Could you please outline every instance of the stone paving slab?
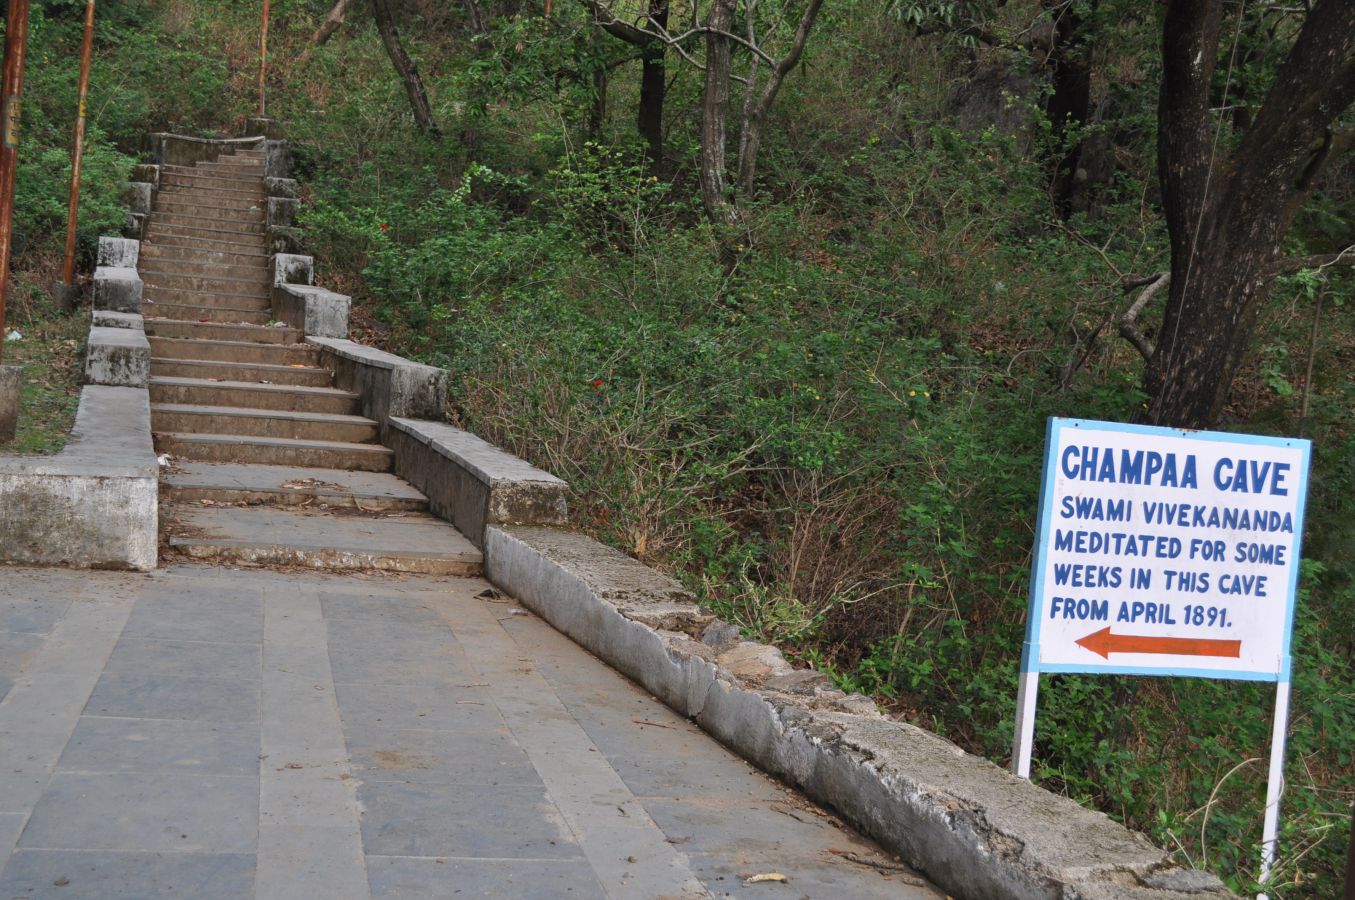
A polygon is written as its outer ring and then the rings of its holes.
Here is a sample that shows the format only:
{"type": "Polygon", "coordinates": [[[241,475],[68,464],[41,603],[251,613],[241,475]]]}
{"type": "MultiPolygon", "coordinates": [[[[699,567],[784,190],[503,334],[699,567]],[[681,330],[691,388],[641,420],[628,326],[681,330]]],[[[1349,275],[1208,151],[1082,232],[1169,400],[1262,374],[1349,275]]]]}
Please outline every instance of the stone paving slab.
{"type": "Polygon", "coordinates": [[[219,495],[275,498],[288,495],[300,498],[316,498],[315,502],[348,505],[355,499],[361,504],[378,503],[396,503],[419,509],[427,505],[425,496],[403,480],[387,473],[324,469],[302,469],[286,466],[203,462],[175,459],[175,471],[162,474],[162,485],[167,486],[172,494],[190,499],[201,497],[220,499],[219,495]]]}
{"type": "Polygon", "coordinates": [[[14,686],[0,702],[0,898],[435,898],[452,897],[555,898],[768,897],[940,899],[935,891],[826,814],[754,770],[542,622],[496,597],[481,579],[235,570],[183,565],[147,576],[7,568],[0,582],[0,649],[14,686]],[[747,883],[750,875],[782,872],[786,883],[747,883]]]}

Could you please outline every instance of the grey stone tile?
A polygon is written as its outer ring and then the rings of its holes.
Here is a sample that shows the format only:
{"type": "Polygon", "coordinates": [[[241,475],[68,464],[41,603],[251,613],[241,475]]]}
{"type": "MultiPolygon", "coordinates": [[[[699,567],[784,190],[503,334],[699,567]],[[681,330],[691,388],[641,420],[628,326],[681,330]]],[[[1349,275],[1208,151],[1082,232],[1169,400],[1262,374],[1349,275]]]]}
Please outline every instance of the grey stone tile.
{"type": "Polygon", "coordinates": [[[148,640],[123,636],[118,642],[104,668],[107,674],[135,673],[139,674],[257,681],[261,677],[262,653],[258,645],[234,643],[215,643],[188,641],[148,640]]]}
{"type": "Polygon", "coordinates": [[[31,849],[239,852],[253,854],[257,842],[259,791],[257,779],[169,774],[70,774],[56,773],[31,816],[19,846],[31,849]]]}
{"type": "Polygon", "coordinates": [[[143,900],[193,898],[197,900],[238,900],[252,895],[255,865],[254,854],[157,853],[21,850],[16,852],[0,875],[0,896],[6,899],[20,897],[36,900],[108,900],[112,898],[143,900]]]}
{"type": "Polygon", "coordinates": [[[447,732],[431,731],[405,731],[378,729],[349,729],[346,734],[354,775],[366,782],[401,781],[417,783],[500,784],[540,785],[541,781],[530,760],[505,726],[491,729],[447,732]]]}
{"type": "Polygon", "coordinates": [[[717,855],[697,854],[689,857],[689,865],[714,896],[743,899],[780,898],[787,900],[839,900],[846,897],[855,900],[949,900],[948,895],[917,883],[922,880],[907,873],[872,869],[823,852],[813,857],[789,857],[785,854],[753,855],[734,853],[717,855]],[[787,876],[787,882],[745,883],[749,876],[776,871],[787,876]]]}
{"type": "Polygon", "coordinates": [[[17,632],[0,631],[0,673],[14,675],[21,673],[28,665],[45,643],[45,635],[17,632]]]}
{"type": "Polygon", "coordinates": [[[48,733],[0,732],[0,812],[27,812],[37,802],[46,786],[64,743],[64,737],[48,733]]]}
{"type": "Polygon", "coordinates": [[[446,858],[398,858],[369,856],[366,862],[373,900],[424,900],[457,896],[503,900],[544,900],[594,898],[606,896],[604,890],[584,860],[485,860],[446,858]]]}
{"type": "Polygon", "coordinates": [[[581,849],[542,787],[421,784],[383,782],[359,784],[358,793],[362,813],[362,834],[366,853],[395,856],[442,856],[555,859],[581,857],[581,849]]]}
{"type": "Polygon", "coordinates": [[[70,607],[71,600],[4,598],[0,598],[0,631],[39,634],[43,635],[48,634],[56,623],[70,607]]]}
{"type": "Polygon", "coordinates": [[[427,730],[442,731],[481,730],[503,726],[503,721],[490,697],[473,675],[467,678],[449,679],[439,686],[425,685],[338,683],[334,686],[344,729],[382,728],[400,730],[427,730]]]}
{"type": "Polygon", "coordinates": [[[347,766],[339,763],[326,766],[288,768],[299,763],[282,762],[290,757],[269,758],[260,786],[261,822],[266,825],[335,827],[354,826],[358,818],[358,809],[353,781],[342,778],[347,766]]]}
{"type": "Polygon", "coordinates": [[[369,900],[370,892],[358,829],[355,824],[350,828],[261,826],[254,900],[369,900]]]}
{"type": "Polygon", "coordinates": [[[262,600],[256,591],[233,596],[228,591],[224,597],[216,590],[190,596],[154,596],[139,598],[123,633],[123,638],[252,643],[261,643],[263,634],[262,600]]]}
{"type": "Polygon", "coordinates": [[[27,820],[27,812],[0,812],[0,859],[6,859],[16,844],[27,820]]]}
{"type": "Polygon", "coordinates": [[[322,592],[319,597],[323,616],[327,619],[350,619],[376,623],[385,622],[425,628],[446,628],[441,617],[433,606],[424,600],[402,597],[394,598],[387,594],[360,594],[329,592],[322,592]]]}
{"type": "Polygon", "coordinates": [[[86,715],[140,718],[180,719],[229,723],[257,723],[259,719],[259,682],[136,674],[106,674],[100,678],[84,709],[86,715]]]}
{"type": "Polygon", "coordinates": [[[169,772],[237,776],[257,776],[259,768],[260,739],[258,729],[236,725],[180,720],[84,717],[80,720],[58,764],[58,769],[64,771],[143,773],[169,772]]]}
{"type": "Polygon", "coordinates": [[[438,645],[420,645],[408,642],[384,641],[336,643],[331,639],[329,652],[332,678],[337,683],[412,684],[432,684],[441,685],[473,679],[473,673],[452,644],[438,645]]]}
{"type": "Polygon", "coordinates": [[[0,701],[2,701],[14,685],[14,679],[7,675],[0,673],[0,701]]]}

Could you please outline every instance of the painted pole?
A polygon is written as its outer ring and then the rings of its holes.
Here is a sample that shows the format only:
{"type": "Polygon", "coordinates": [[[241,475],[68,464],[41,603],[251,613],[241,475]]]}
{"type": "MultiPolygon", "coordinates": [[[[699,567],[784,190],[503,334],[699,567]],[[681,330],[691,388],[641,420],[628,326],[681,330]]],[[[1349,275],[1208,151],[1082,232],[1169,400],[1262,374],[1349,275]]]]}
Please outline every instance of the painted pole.
{"type": "MultiPolygon", "coordinates": [[[[1290,695],[1290,684],[1288,680],[1280,680],[1277,686],[1271,745],[1270,763],[1263,823],[1262,854],[1259,882],[1263,888],[1269,882],[1275,864],[1280,805],[1283,792],[1283,774],[1290,695]]],[[[1263,892],[1260,897],[1267,897],[1263,892]]]]}
{"type": "Polygon", "coordinates": [[[1355,900],[1355,805],[1352,805],[1352,818],[1346,872],[1345,900],[1355,900]]]}
{"type": "Polygon", "coordinates": [[[78,95],[78,103],[73,145],[66,242],[62,279],[67,286],[73,286],[81,168],[86,120],[89,79],[96,0],[87,0],[85,16],[78,95]]]}
{"type": "Polygon", "coordinates": [[[0,358],[3,354],[9,275],[9,265],[12,242],[12,220],[15,190],[24,62],[28,28],[29,0],[9,0],[3,62],[3,75],[0,79],[0,358]]]}
{"type": "Polygon", "coordinates": [[[270,0],[263,0],[260,39],[260,66],[258,79],[259,99],[258,114],[260,118],[266,118],[266,81],[267,59],[267,44],[270,4],[270,0]]]}

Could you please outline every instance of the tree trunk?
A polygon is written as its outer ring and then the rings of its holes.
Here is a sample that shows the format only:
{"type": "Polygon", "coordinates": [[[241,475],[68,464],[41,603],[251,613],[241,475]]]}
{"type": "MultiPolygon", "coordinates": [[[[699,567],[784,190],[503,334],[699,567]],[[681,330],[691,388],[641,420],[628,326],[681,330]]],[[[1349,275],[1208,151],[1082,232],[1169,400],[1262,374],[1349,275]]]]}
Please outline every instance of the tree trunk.
{"type": "Polygon", "coordinates": [[[319,47],[329,40],[332,35],[344,22],[345,17],[354,0],[337,0],[318,29],[313,34],[310,40],[311,47],[319,47]]]}
{"type": "MultiPolygon", "coordinates": [[[[1056,15],[1054,35],[1048,64],[1051,71],[1052,91],[1046,113],[1056,134],[1060,135],[1087,124],[1091,105],[1091,68],[1088,50],[1082,34],[1083,20],[1077,3],[1060,3],[1061,9],[1056,15]]],[[[1056,167],[1054,181],[1054,201],[1060,216],[1066,219],[1073,212],[1075,196],[1081,184],[1078,178],[1083,143],[1081,139],[1070,147],[1056,167]]],[[[1045,6],[1051,5],[1052,0],[1045,0],[1045,6]]]]}
{"type": "MultiPolygon", "coordinates": [[[[746,106],[741,132],[740,153],[738,162],[740,188],[746,196],[753,193],[756,171],[757,158],[769,111],[787,75],[798,64],[822,4],[822,0],[811,0],[803,13],[791,46],[784,57],[769,71],[767,81],[756,103],[746,106]]],[[[750,75],[750,97],[755,86],[750,75]]],[[[756,73],[756,62],[751,72],[756,73]]]]}
{"type": "Polygon", "coordinates": [[[466,0],[466,5],[472,29],[475,35],[482,36],[488,34],[488,28],[479,6],[478,0],[466,0]]]}
{"type": "Polygon", "coordinates": [[[1323,0],[1314,5],[1250,129],[1230,158],[1215,158],[1210,91],[1222,19],[1222,0],[1170,0],[1164,22],[1163,79],[1159,105],[1159,171],[1172,254],[1170,293],[1155,351],[1144,372],[1144,388],[1152,399],[1143,418],[1150,423],[1188,428],[1208,428],[1219,420],[1273,277],[1278,253],[1296,214],[1315,190],[1318,177],[1338,148],[1349,145],[1350,132],[1334,135],[1331,128],[1355,99],[1355,4],[1345,0],[1323,0]]]}
{"type": "Polygon", "coordinates": [[[737,211],[726,192],[726,160],[727,114],[731,68],[731,46],[727,35],[733,20],[735,0],[713,0],[708,21],[709,30],[706,37],[706,67],[702,114],[699,178],[703,206],[711,221],[718,225],[734,225],[738,219],[737,211]]]}
{"type": "Polygon", "coordinates": [[[414,62],[408,55],[401,44],[393,12],[390,7],[389,0],[372,0],[373,12],[379,32],[388,55],[407,92],[416,124],[427,133],[436,138],[440,133],[433,119],[427,94],[414,62]]]}
{"type": "MultiPolygon", "coordinates": [[[[660,174],[664,167],[664,146],[663,117],[666,95],[666,45],[656,36],[642,48],[642,68],[639,101],[637,111],[637,130],[646,143],[646,153],[652,174],[660,174]]],[[[645,30],[656,35],[667,28],[669,12],[669,0],[649,0],[649,15],[645,30]]]]}

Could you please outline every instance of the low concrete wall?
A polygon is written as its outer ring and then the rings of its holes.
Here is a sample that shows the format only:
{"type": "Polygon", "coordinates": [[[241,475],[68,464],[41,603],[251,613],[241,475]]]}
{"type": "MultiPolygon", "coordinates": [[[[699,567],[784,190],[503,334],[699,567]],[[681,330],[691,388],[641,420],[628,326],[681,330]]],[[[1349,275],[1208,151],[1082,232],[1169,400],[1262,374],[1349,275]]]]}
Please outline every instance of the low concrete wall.
{"type": "Polygon", "coordinates": [[[469,540],[484,549],[486,527],[507,524],[563,524],[567,519],[567,483],[491,445],[471,433],[440,422],[391,417],[384,442],[395,452],[394,468],[397,474],[428,496],[433,512],[453,523],[469,540]]]}
{"type": "Polygon", "coordinates": [[[793,669],[777,649],[740,640],[738,630],[702,611],[678,583],[586,537],[548,528],[489,526],[485,533],[486,574],[492,582],[757,766],[784,779],[829,806],[954,895],[969,900],[1179,900],[1231,896],[1211,874],[1176,867],[1165,852],[1106,817],[1024,781],[928,732],[884,717],[867,697],[844,695],[816,672],[793,669]]]}
{"type": "Polygon", "coordinates": [[[149,155],[154,163],[160,165],[191,166],[199,162],[214,162],[220,154],[232,153],[236,150],[257,150],[266,149],[266,139],[261,136],[232,139],[214,139],[164,133],[150,133],[147,138],[149,155]]]}
{"type": "MultiPolygon", "coordinates": [[[[140,321],[130,321],[126,324],[101,325],[96,321],[90,329],[86,350],[85,378],[86,384],[145,388],[150,374],[150,345],[144,333],[144,327],[140,321]]],[[[140,316],[121,315],[128,320],[141,320],[140,316]]]]}
{"type": "Polygon", "coordinates": [[[351,298],[315,286],[299,284],[275,284],[272,289],[272,306],[274,318],[302,331],[308,336],[326,338],[344,339],[348,336],[351,298]]]}
{"type": "Polygon", "coordinates": [[[0,456],[0,560],[28,564],[57,564],[83,568],[154,569],[157,562],[158,510],[158,465],[151,441],[148,391],[144,389],[90,385],[82,390],[76,421],[64,451],[51,457],[0,456]]]}
{"type": "Polygon", "coordinates": [[[144,286],[136,267],[139,259],[139,243],[136,239],[105,237],[99,237],[97,263],[93,279],[93,308],[97,310],[141,315],[144,286]]]}
{"type": "Polygon", "coordinates": [[[443,421],[446,413],[447,373],[442,369],[413,362],[398,356],[345,339],[318,337],[308,337],[306,341],[325,350],[325,364],[335,372],[335,386],[362,394],[362,415],[380,422],[384,432],[391,416],[443,421]]]}

